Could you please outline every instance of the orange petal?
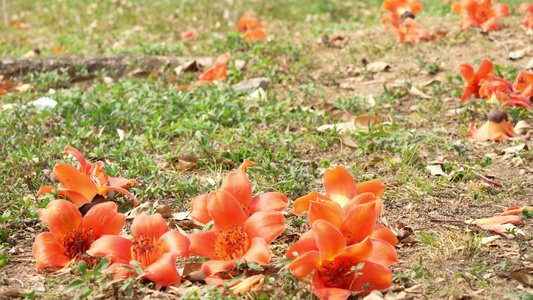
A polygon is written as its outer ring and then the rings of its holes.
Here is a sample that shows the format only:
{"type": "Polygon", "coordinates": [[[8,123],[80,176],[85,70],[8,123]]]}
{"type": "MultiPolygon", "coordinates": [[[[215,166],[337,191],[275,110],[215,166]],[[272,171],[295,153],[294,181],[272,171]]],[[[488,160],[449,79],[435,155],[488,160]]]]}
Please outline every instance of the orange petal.
{"type": "Polygon", "coordinates": [[[153,215],[150,215],[146,213],[142,213],[134,219],[131,226],[132,236],[135,241],[140,235],[149,236],[154,235],[158,239],[170,229],[167,224],[164,220],[161,214],[157,213],[153,215]]]}
{"type": "Polygon", "coordinates": [[[61,268],[68,264],[72,260],[64,254],[61,244],[55,238],[52,233],[48,232],[38,234],[36,238],[33,245],[33,255],[36,261],[36,270],[39,271],[46,267],[50,267],[61,268]]]}
{"type": "Polygon", "coordinates": [[[391,245],[396,246],[398,242],[398,241],[395,235],[386,227],[382,225],[378,224],[376,224],[373,232],[371,236],[373,239],[377,239],[385,241],[391,244],[391,245]]]}
{"type": "Polygon", "coordinates": [[[118,177],[109,177],[108,180],[109,185],[112,186],[119,187],[123,188],[127,186],[130,187],[138,183],[137,181],[133,179],[129,179],[118,177]]]}
{"type": "Polygon", "coordinates": [[[123,268],[123,266],[129,266],[130,268],[134,268],[128,263],[112,263],[107,269],[107,271],[111,272],[115,272],[113,275],[113,279],[125,279],[135,274],[134,272],[127,269],[123,268]]]}
{"type": "Polygon", "coordinates": [[[98,188],[99,187],[103,187],[108,185],[108,177],[104,170],[104,165],[102,161],[99,161],[92,165],[92,166],[87,175],[91,178],[98,188]]]}
{"type": "Polygon", "coordinates": [[[90,201],[95,197],[98,192],[98,190],[96,186],[89,176],[80,173],[77,169],[72,166],[68,164],[59,164],[52,168],[55,176],[67,190],[74,191],[82,195],[89,201],[90,201]]]}
{"type": "Polygon", "coordinates": [[[325,288],[321,288],[313,289],[313,293],[320,299],[337,300],[342,300],[346,299],[351,295],[351,291],[347,289],[335,288],[331,287],[327,287],[325,288]]]}
{"type": "Polygon", "coordinates": [[[36,197],[38,197],[44,194],[48,194],[54,191],[55,191],[59,190],[55,187],[49,186],[42,186],[39,190],[36,195],[36,197]]]}
{"type": "Polygon", "coordinates": [[[294,201],[293,205],[293,209],[290,211],[296,214],[303,215],[307,215],[308,210],[309,212],[310,201],[317,201],[318,199],[325,200],[331,200],[327,197],[319,193],[315,192],[312,192],[307,195],[299,198],[294,201]]]}
{"type": "Polygon", "coordinates": [[[357,195],[357,190],[356,183],[348,172],[341,167],[337,166],[334,170],[328,169],[325,172],[324,179],[325,193],[327,197],[343,206],[351,199],[357,195]]]}
{"type": "Polygon", "coordinates": [[[201,269],[205,276],[211,276],[211,275],[221,271],[225,271],[230,269],[234,266],[237,261],[237,259],[227,261],[215,259],[211,260],[207,261],[202,264],[201,269]]]}
{"type": "Polygon", "coordinates": [[[525,11],[529,12],[533,14],[533,4],[529,3],[521,3],[519,7],[519,11],[525,11]]]}
{"type": "Polygon", "coordinates": [[[319,249],[320,256],[322,261],[330,261],[339,254],[346,248],[346,244],[345,239],[342,233],[330,223],[324,220],[318,220],[313,223],[312,227],[312,231],[319,249]]]}
{"type": "Polygon", "coordinates": [[[465,16],[460,22],[460,27],[461,29],[465,29],[473,26],[478,24],[477,20],[470,16],[465,16]]]}
{"type": "Polygon", "coordinates": [[[367,192],[358,195],[348,202],[344,207],[344,212],[346,215],[350,213],[353,209],[359,205],[374,202],[376,202],[376,215],[378,218],[381,214],[383,207],[383,203],[381,199],[376,197],[373,193],[367,192]]]}
{"type": "Polygon", "coordinates": [[[372,239],[373,248],[373,252],[371,256],[366,260],[368,261],[383,265],[387,267],[398,262],[397,254],[395,247],[387,242],[380,240],[372,239]]]}
{"type": "Polygon", "coordinates": [[[76,149],[70,146],[65,146],[63,154],[70,154],[74,156],[78,161],[79,162],[78,169],[82,174],[89,175],[89,170],[91,169],[92,165],[91,163],[87,162],[87,161],[81,153],[76,149]]]}
{"type": "Polygon", "coordinates": [[[287,258],[295,258],[297,257],[293,254],[296,252],[300,256],[308,252],[313,251],[319,251],[316,241],[314,237],[310,237],[308,238],[300,239],[289,248],[286,255],[287,258]]]}
{"type": "Polygon", "coordinates": [[[272,253],[267,244],[262,238],[256,237],[251,240],[250,247],[240,260],[250,262],[255,262],[261,265],[270,265],[270,260],[272,253]]]}
{"type": "Polygon", "coordinates": [[[337,257],[342,258],[349,259],[353,261],[362,261],[368,259],[372,254],[374,250],[374,245],[369,236],[359,243],[354,244],[346,247],[343,253],[337,257]]]}
{"type": "Polygon", "coordinates": [[[243,227],[245,233],[251,238],[255,237],[259,237],[265,240],[268,245],[284,231],[286,227],[285,223],[285,219],[281,212],[275,211],[261,211],[255,213],[244,222],[243,227]]]}
{"type": "Polygon", "coordinates": [[[348,244],[356,243],[359,241],[361,241],[367,237],[372,235],[375,225],[377,219],[376,212],[376,202],[371,202],[373,203],[363,204],[356,207],[348,214],[346,216],[340,228],[341,232],[343,232],[348,244]]]}
{"type": "Polygon", "coordinates": [[[172,286],[177,284],[181,281],[181,277],[177,270],[175,266],[175,258],[171,254],[167,253],[162,255],[160,259],[153,263],[144,270],[148,273],[144,277],[154,282],[163,286],[172,286]]]}
{"type": "Polygon", "coordinates": [[[63,200],[54,200],[49,203],[45,209],[39,209],[38,214],[40,218],[46,225],[57,240],[62,241],[66,233],[71,230],[78,228],[82,220],[81,214],[73,203],[63,200]]]}
{"type": "Polygon", "coordinates": [[[533,14],[530,13],[526,15],[524,19],[524,26],[528,29],[529,29],[533,28],[533,14]]]}
{"type": "Polygon", "coordinates": [[[475,72],[472,66],[471,66],[467,64],[462,64],[458,67],[460,67],[460,71],[461,75],[465,81],[465,82],[469,83],[473,81],[476,73],[475,72]]]}
{"type": "Polygon", "coordinates": [[[213,249],[214,245],[214,241],[216,237],[216,233],[213,231],[205,231],[207,232],[193,233],[187,235],[190,241],[190,247],[189,252],[192,254],[209,258],[215,259],[219,258],[213,249]]]}
{"type": "Polygon", "coordinates": [[[199,222],[203,224],[205,224],[212,220],[212,219],[208,212],[207,208],[207,204],[208,196],[203,194],[197,196],[191,200],[191,207],[192,211],[190,214],[190,216],[199,222]]]}
{"type": "Polygon", "coordinates": [[[305,253],[294,260],[290,263],[288,267],[292,274],[302,282],[306,276],[307,277],[311,272],[316,270],[320,263],[320,256],[319,252],[313,251],[305,253]]]}
{"type": "Polygon", "coordinates": [[[223,190],[217,190],[210,193],[208,197],[208,210],[210,215],[214,221],[214,226],[217,228],[231,227],[236,225],[241,226],[246,221],[248,217],[245,213],[242,207],[235,197],[227,191],[223,190]]]}
{"type": "Polygon", "coordinates": [[[250,206],[250,216],[256,212],[265,210],[269,210],[282,211],[288,207],[288,199],[283,194],[275,192],[267,192],[269,193],[264,193],[256,196],[251,199],[250,206]]]}
{"type": "Polygon", "coordinates": [[[76,192],[68,190],[58,190],[57,188],[49,186],[44,186],[39,189],[39,190],[36,196],[37,197],[38,197],[44,194],[48,194],[54,191],[56,191],[57,195],[63,196],[67,198],[73,202],[78,208],[84,205],[85,204],[90,203],[84,196],[76,192]]]}
{"type": "Polygon", "coordinates": [[[135,207],[139,205],[139,204],[136,198],[130,193],[126,190],[122,188],[115,186],[105,186],[107,187],[102,187],[98,189],[98,194],[99,194],[105,197],[111,190],[121,193],[128,196],[133,199],[134,205],[135,207]]]}
{"type": "Polygon", "coordinates": [[[189,257],[189,251],[191,242],[188,237],[179,232],[175,230],[171,230],[162,235],[160,239],[162,243],[163,251],[169,253],[174,256],[180,256],[189,257]]]}
{"type": "Polygon", "coordinates": [[[533,207],[531,206],[525,206],[523,207],[514,207],[506,209],[506,211],[500,215],[503,215],[501,216],[512,215],[517,215],[523,212],[524,210],[529,211],[533,211],[533,207]]]}
{"type": "Polygon", "coordinates": [[[493,30],[498,30],[497,18],[495,17],[493,17],[488,20],[487,21],[480,24],[479,25],[481,28],[488,31],[493,30]]]}
{"type": "Polygon", "coordinates": [[[344,213],[340,214],[328,205],[324,203],[313,201],[311,201],[309,212],[309,225],[312,226],[316,220],[323,220],[327,221],[337,228],[340,228],[344,215],[344,213]]]}
{"type": "Polygon", "coordinates": [[[492,7],[492,9],[494,12],[496,19],[499,19],[509,15],[509,8],[507,4],[499,3],[498,4],[494,4],[492,7]]]}
{"type": "Polygon", "coordinates": [[[241,205],[246,212],[249,212],[250,204],[252,197],[252,186],[249,180],[247,175],[244,170],[240,170],[235,173],[229,173],[227,177],[222,184],[221,189],[226,191],[230,193],[241,205]]]}
{"type": "Polygon", "coordinates": [[[369,181],[358,183],[356,186],[357,194],[361,194],[364,193],[369,192],[373,193],[376,197],[381,197],[381,196],[386,188],[386,186],[381,179],[377,178],[379,179],[374,179],[369,181]]]}
{"type": "Polygon", "coordinates": [[[452,12],[453,12],[457,14],[462,14],[466,13],[466,12],[462,6],[461,1],[452,4],[452,12]]]}
{"type": "Polygon", "coordinates": [[[125,215],[117,212],[117,207],[115,203],[111,202],[107,202],[96,205],[90,209],[86,215],[82,219],[80,226],[86,228],[92,228],[95,236],[97,238],[102,235],[119,235],[125,223],[125,215]]]}
{"type": "Polygon", "coordinates": [[[367,261],[365,261],[363,269],[361,270],[362,274],[358,276],[353,283],[351,290],[354,291],[359,291],[363,290],[363,285],[365,285],[365,291],[368,292],[374,290],[381,290],[389,287],[392,280],[392,274],[390,270],[386,267],[382,265],[367,261]]]}
{"type": "Polygon", "coordinates": [[[115,235],[105,235],[94,241],[91,246],[87,253],[93,256],[103,256],[109,259],[113,263],[129,263],[131,259],[131,249],[133,241],[123,237],[115,235]]]}
{"type": "Polygon", "coordinates": [[[245,159],[242,164],[238,167],[238,171],[243,170],[244,172],[246,168],[250,166],[255,165],[255,163],[247,159],[245,159]]]}
{"type": "Polygon", "coordinates": [[[521,224],[524,217],[520,216],[512,215],[508,215],[506,216],[497,216],[488,218],[478,219],[474,220],[471,224],[478,225],[483,225],[502,224],[512,224],[517,225],[521,224]]]}

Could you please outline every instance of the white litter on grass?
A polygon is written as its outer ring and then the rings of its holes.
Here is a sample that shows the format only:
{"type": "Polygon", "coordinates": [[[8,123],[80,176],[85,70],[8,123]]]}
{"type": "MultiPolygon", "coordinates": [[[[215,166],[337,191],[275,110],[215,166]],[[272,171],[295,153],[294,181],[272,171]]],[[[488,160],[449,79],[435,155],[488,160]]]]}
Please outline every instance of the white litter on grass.
{"type": "Polygon", "coordinates": [[[28,106],[33,106],[40,110],[48,109],[52,109],[57,105],[57,101],[47,97],[43,97],[28,103],[28,106]]]}

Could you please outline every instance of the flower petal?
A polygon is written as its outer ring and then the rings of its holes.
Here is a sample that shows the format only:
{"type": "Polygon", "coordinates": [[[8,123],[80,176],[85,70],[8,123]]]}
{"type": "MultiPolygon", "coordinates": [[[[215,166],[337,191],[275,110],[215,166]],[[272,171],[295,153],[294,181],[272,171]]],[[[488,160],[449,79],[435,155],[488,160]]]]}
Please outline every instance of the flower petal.
{"type": "Polygon", "coordinates": [[[270,260],[272,253],[267,244],[262,238],[256,237],[251,240],[250,247],[244,255],[240,260],[250,262],[255,262],[261,265],[270,265],[270,260]]]}
{"type": "Polygon", "coordinates": [[[395,235],[391,230],[384,226],[379,224],[375,224],[374,230],[371,236],[373,239],[377,239],[385,241],[394,246],[398,245],[398,241],[395,235]]]}
{"type": "Polygon", "coordinates": [[[203,224],[205,224],[212,220],[212,219],[208,212],[207,207],[208,195],[207,195],[202,194],[197,196],[191,200],[191,208],[192,212],[190,213],[190,217],[191,217],[199,222],[203,224]]]}
{"type": "Polygon", "coordinates": [[[362,284],[365,284],[365,291],[368,292],[374,290],[381,290],[389,287],[392,280],[392,274],[390,270],[385,266],[368,261],[366,261],[362,270],[361,269],[362,274],[357,277],[354,282],[351,289],[353,291],[359,291],[363,290],[362,284]]]}
{"type": "Polygon", "coordinates": [[[170,229],[167,224],[164,220],[161,214],[157,213],[153,215],[150,215],[146,213],[142,213],[134,219],[131,226],[132,235],[134,240],[141,235],[147,236],[154,235],[158,239],[170,229]]]}
{"type": "Polygon", "coordinates": [[[465,82],[469,83],[473,81],[476,73],[475,72],[472,66],[467,64],[462,64],[459,66],[461,75],[465,81],[465,82]]]}
{"type": "Polygon", "coordinates": [[[377,178],[379,179],[374,179],[369,181],[361,182],[356,185],[357,195],[368,192],[372,193],[377,197],[381,197],[383,193],[386,188],[386,186],[381,179],[377,178]]]}
{"type": "Polygon", "coordinates": [[[234,196],[228,192],[224,190],[217,190],[210,193],[208,197],[208,210],[210,215],[214,221],[214,226],[217,228],[221,228],[235,226],[235,225],[240,226],[246,221],[248,217],[240,204],[234,196]]]}
{"type": "Polygon", "coordinates": [[[380,217],[383,207],[383,203],[381,199],[376,197],[373,193],[369,192],[367,192],[358,195],[349,201],[344,207],[344,214],[346,215],[350,213],[353,209],[359,205],[364,204],[370,203],[375,201],[376,203],[376,217],[380,217]]]}
{"type": "Polygon", "coordinates": [[[221,271],[225,271],[230,269],[234,266],[237,261],[237,259],[227,261],[215,259],[211,260],[207,261],[202,264],[201,269],[205,276],[211,276],[211,275],[221,271]]]}
{"type": "Polygon", "coordinates": [[[328,169],[325,172],[324,179],[325,193],[327,197],[343,206],[351,199],[357,195],[357,190],[355,181],[352,177],[346,170],[338,166],[333,169],[334,170],[328,169]]]}
{"type": "Polygon", "coordinates": [[[133,185],[138,183],[137,181],[133,179],[129,179],[117,177],[109,177],[108,180],[109,185],[123,188],[127,186],[133,186],[133,185]]]}
{"type": "Polygon", "coordinates": [[[59,195],[67,198],[73,202],[77,207],[80,207],[90,202],[84,197],[84,196],[76,192],[68,190],[59,190],[55,187],[49,186],[45,186],[41,187],[36,195],[36,197],[38,197],[44,194],[48,194],[54,192],[52,191],[56,191],[57,195],[59,195]]]}
{"type": "MultiPolygon", "coordinates": [[[[316,220],[324,220],[330,223],[337,228],[340,228],[343,220],[344,214],[341,209],[342,215],[337,211],[332,208],[327,204],[314,201],[311,201],[309,211],[309,225],[312,226],[316,220]]],[[[338,202],[331,202],[334,203],[338,202]]]]}
{"type": "Polygon", "coordinates": [[[359,243],[348,246],[345,248],[343,253],[338,256],[340,258],[344,258],[349,259],[353,261],[363,261],[368,259],[372,254],[374,250],[374,245],[369,236],[359,243]]]}
{"type": "Polygon", "coordinates": [[[105,186],[107,187],[102,187],[98,189],[97,193],[105,197],[111,190],[121,193],[128,196],[133,199],[134,205],[136,208],[139,204],[136,198],[131,193],[124,189],[119,187],[113,186],[105,186]]]}
{"type": "Polygon", "coordinates": [[[345,239],[343,235],[335,226],[328,222],[324,220],[318,220],[313,223],[312,227],[312,231],[319,249],[320,256],[322,261],[329,261],[345,250],[346,246],[345,239]]]}
{"type": "Polygon", "coordinates": [[[189,250],[191,243],[188,237],[176,230],[171,230],[162,235],[160,239],[162,242],[163,251],[175,256],[182,256],[189,257],[189,250]]]}
{"type": "Polygon", "coordinates": [[[205,231],[207,232],[194,233],[186,235],[190,241],[190,247],[189,252],[192,254],[214,259],[218,259],[217,255],[213,249],[215,238],[217,237],[215,231],[205,231]]]}
{"type": "Polygon", "coordinates": [[[36,270],[39,271],[47,267],[52,267],[61,268],[68,264],[72,260],[64,254],[61,244],[55,238],[52,233],[48,232],[38,234],[36,238],[33,245],[33,255],[36,261],[36,270]]]}
{"type": "Polygon", "coordinates": [[[242,164],[238,167],[238,171],[243,170],[244,172],[246,168],[250,166],[255,165],[255,163],[247,159],[245,159],[242,164]]]}
{"type": "Polygon", "coordinates": [[[144,277],[154,282],[163,286],[169,286],[178,284],[181,280],[181,277],[177,270],[175,266],[175,258],[171,254],[167,253],[162,255],[160,259],[153,263],[144,270],[148,273],[144,277]]]}
{"type": "Polygon", "coordinates": [[[346,299],[351,295],[351,291],[347,289],[335,288],[331,287],[327,287],[325,288],[321,288],[313,289],[313,293],[320,299],[337,300],[342,300],[346,299]]]}
{"type": "Polygon", "coordinates": [[[397,256],[396,249],[389,243],[382,240],[372,239],[373,249],[374,249],[372,255],[366,260],[368,261],[383,265],[387,267],[398,262],[398,258],[397,256]]]}
{"type": "Polygon", "coordinates": [[[95,236],[97,238],[102,235],[119,235],[125,223],[125,215],[117,212],[117,207],[115,203],[111,202],[106,202],[93,206],[88,212],[82,219],[80,226],[86,228],[92,228],[95,236]]]}
{"type": "Polygon", "coordinates": [[[320,199],[323,200],[328,200],[332,201],[332,200],[325,196],[317,192],[312,192],[307,195],[299,198],[294,201],[293,205],[293,209],[290,211],[296,214],[302,215],[306,216],[309,210],[310,202],[311,201],[316,201],[320,199]]]}
{"type": "Polygon", "coordinates": [[[320,256],[319,252],[315,251],[312,251],[305,253],[294,260],[290,263],[288,267],[292,274],[302,282],[306,276],[307,277],[311,272],[316,270],[320,263],[320,256]]]}
{"type": "Polygon", "coordinates": [[[94,241],[87,253],[93,256],[103,256],[109,259],[113,263],[129,263],[131,259],[131,249],[133,241],[123,237],[115,235],[105,235],[94,241]]]}
{"type": "Polygon", "coordinates": [[[256,212],[265,210],[269,210],[282,211],[288,207],[288,199],[283,194],[275,192],[267,192],[269,193],[264,193],[256,196],[251,199],[250,206],[250,216],[256,212]]]}
{"type": "Polygon", "coordinates": [[[371,202],[373,203],[363,204],[356,207],[346,216],[340,228],[341,232],[347,237],[348,244],[355,242],[360,241],[364,239],[372,234],[375,227],[376,222],[377,218],[376,213],[376,202],[371,202]]]}
{"type": "Polygon", "coordinates": [[[252,199],[252,186],[249,180],[247,175],[244,170],[240,170],[235,173],[229,173],[227,177],[222,184],[221,189],[226,191],[230,193],[240,204],[245,211],[245,212],[249,212],[251,199],[252,199]]]}
{"type": "Polygon", "coordinates": [[[509,8],[507,4],[499,3],[498,4],[494,4],[492,7],[493,12],[494,10],[495,18],[498,19],[499,19],[509,15],[509,8]]]}
{"type": "Polygon", "coordinates": [[[39,209],[38,214],[40,218],[46,225],[57,240],[62,241],[66,233],[71,230],[78,228],[82,220],[81,214],[73,203],[65,200],[54,200],[49,203],[45,209],[39,209]]]}
{"type": "Polygon", "coordinates": [[[134,272],[127,269],[123,268],[123,266],[129,266],[130,268],[134,268],[128,263],[112,263],[107,269],[107,271],[111,272],[115,272],[113,275],[113,279],[126,279],[135,274],[134,272]]]}
{"type": "Polygon", "coordinates": [[[108,185],[108,177],[104,170],[104,165],[102,161],[98,161],[92,166],[87,175],[95,182],[97,187],[103,187],[108,185]]]}
{"type": "Polygon", "coordinates": [[[78,161],[79,163],[78,168],[77,168],[79,172],[83,174],[88,175],[90,170],[92,166],[92,164],[88,162],[87,161],[83,155],[76,149],[70,146],[66,146],[64,149],[63,154],[70,154],[74,156],[78,161]]]}
{"type": "Polygon", "coordinates": [[[96,195],[98,191],[96,186],[89,176],[80,173],[77,169],[72,166],[68,164],[59,164],[52,168],[55,176],[67,190],[71,190],[76,192],[84,196],[89,201],[93,199],[96,195]]]}
{"type": "Polygon", "coordinates": [[[277,211],[259,211],[250,216],[243,224],[243,230],[250,238],[259,237],[265,240],[268,245],[284,231],[286,227],[285,223],[285,219],[281,212],[277,211]]]}
{"type": "Polygon", "coordinates": [[[293,253],[297,252],[299,257],[306,253],[312,251],[319,251],[316,241],[314,237],[310,237],[308,238],[300,239],[289,248],[286,255],[287,258],[296,258],[296,257],[293,253]]]}

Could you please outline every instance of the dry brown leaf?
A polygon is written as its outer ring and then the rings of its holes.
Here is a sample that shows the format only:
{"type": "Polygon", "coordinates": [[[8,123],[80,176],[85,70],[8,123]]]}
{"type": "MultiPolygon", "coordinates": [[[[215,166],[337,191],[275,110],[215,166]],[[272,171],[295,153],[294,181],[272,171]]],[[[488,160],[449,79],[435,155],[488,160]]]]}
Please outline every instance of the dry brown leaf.
{"type": "Polygon", "coordinates": [[[354,122],[356,129],[365,129],[369,128],[369,125],[374,126],[383,122],[383,119],[381,115],[361,115],[356,117],[355,116],[354,122]]]}
{"type": "Polygon", "coordinates": [[[334,120],[340,120],[346,122],[354,121],[355,117],[352,113],[345,111],[335,111],[330,114],[329,117],[334,120]]]}
{"type": "Polygon", "coordinates": [[[366,70],[369,72],[374,73],[383,72],[381,71],[386,71],[390,70],[391,66],[387,63],[385,62],[381,62],[377,61],[379,62],[374,62],[370,63],[366,66],[366,70]]]}
{"type": "Polygon", "coordinates": [[[512,272],[511,272],[509,276],[522,284],[530,286],[533,286],[533,278],[532,269],[530,268],[525,268],[523,269],[516,270],[512,272]]]}
{"type": "Polygon", "coordinates": [[[525,121],[522,120],[518,122],[517,123],[514,128],[515,132],[522,135],[526,135],[528,132],[533,131],[533,126],[532,126],[525,121]]]}
{"type": "Polygon", "coordinates": [[[0,290],[0,298],[4,298],[4,297],[8,299],[11,298],[23,298],[27,297],[23,294],[27,294],[31,293],[31,290],[26,289],[22,288],[14,287],[12,288],[8,288],[0,290]]]}
{"type": "Polygon", "coordinates": [[[432,97],[426,94],[414,86],[411,86],[409,93],[414,96],[424,99],[432,99],[432,97]]]}
{"type": "Polygon", "coordinates": [[[190,156],[179,156],[172,159],[171,162],[175,167],[176,168],[180,170],[188,170],[197,169],[197,164],[199,160],[198,157],[190,156]]]}
{"type": "MultiPolygon", "coordinates": [[[[146,202],[141,204],[135,208],[125,213],[126,217],[126,219],[133,219],[139,215],[144,212],[148,212],[149,210],[153,209],[154,203],[150,202],[146,202]]],[[[173,216],[172,209],[169,207],[165,205],[159,204],[154,212],[159,213],[164,217],[162,218],[172,218],[173,216]]]]}
{"type": "Polygon", "coordinates": [[[520,59],[525,56],[525,55],[529,53],[530,49],[528,48],[524,48],[519,50],[510,52],[508,58],[512,60],[516,60],[520,59]]]}
{"type": "Polygon", "coordinates": [[[18,84],[15,88],[16,91],[21,92],[26,92],[28,91],[33,87],[29,84],[24,84],[20,83],[22,84],[18,84]]]}
{"type": "Polygon", "coordinates": [[[515,153],[519,152],[523,150],[525,151],[529,151],[527,144],[519,144],[519,145],[511,147],[506,148],[502,150],[499,154],[502,155],[506,153],[515,153]]]}
{"type": "Polygon", "coordinates": [[[235,166],[235,163],[232,161],[226,158],[222,157],[215,159],[216,164],[221,164],[232,167],[235,166]]]}

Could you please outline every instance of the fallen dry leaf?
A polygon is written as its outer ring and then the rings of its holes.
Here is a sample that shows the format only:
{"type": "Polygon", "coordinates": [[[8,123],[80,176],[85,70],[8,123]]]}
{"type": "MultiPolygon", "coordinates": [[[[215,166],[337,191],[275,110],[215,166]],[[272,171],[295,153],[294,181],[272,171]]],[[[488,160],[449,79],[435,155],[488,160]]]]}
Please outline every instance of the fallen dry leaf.
{"type": "Polygon", "coordinates": [[[424,99],[432,99],[432,97],[426,94],[414,86],[411,86],[409,93],[414,96],[424,99]]]}
{"type": "Polygon", "coordinates": [[[514,271],[509,274],[510,277],[516,280],[522,284],[530,286],[533,286],[533,275],[532,268],[525,268],[523,269],[519,269],[514,271]]]}
{"type": "Polygon", "coordinates": [[[387,71],[391,69],[391,67],[388,63],[384,62],[381,62],[377,61],[379,62],[374,62],[370,63],[366,66],[366,70],[369,72],[374,73],[382,72],[383,71],[387,71]]]}
{"type": "Polygon", "coordinates": [[[525,121],[522,120],[518,122],[517,123],[514,128],[515,132],[522,135],[526,135],[528,132],[533,131],[533,127],[525,121]]]}
{"type": "Polygon", "coordinates": [[[505,154],[506,153],[517,153],[523,150],[525,151],[529,151],[527,144],[519,144],[519,145],[511,147],[506,148],[501,151],[500,154],[501,155],[505,154]]]}
{"type": "Polygon", "coordinates": [[[526,55],[528,53],[530,49],[528,48],[524,48],[526,49],[522,49],[515,51],[510,52],[508,58],[512,60],[516,60],[520,59],[526,55]]]}
{"type": "MultiPolygon", "coordinates": [[[[144,212],[147,212],[154,208],[154,203],[152,202],[146,202],[141,204],[137,207],[125,213],[126,219],[133,219],[139,215],[144,212]]],[[[155,213],[160,213],[163,217],[164,218],[172,218],[173,216],[172,209],[166,205],[160,204],[155,208],[155,213]]]]}
{"type": "Polygon", "coordinates": [[[383,122],[383,117],[380,115],[362,115],[355,117],[354,122],[356,129],[368,129],[368,128],[379,124],[383,122]]]}
{"type": "Polygon", "coordinates": [[[438,164],[436,165],[427,165],[426,168],[430,173],[433,176],[442,176],[446,175],[444,172],[442,168],[442,165],[438,164]]]}
{"type": "Polygon", "coordinates": [[[191,170],[196,169],[198,168],[197,164],[199,160],[199,158],[194,156],[179,156],[172,159],[171,162],[176,169],[181,170],[191,170]]]}

